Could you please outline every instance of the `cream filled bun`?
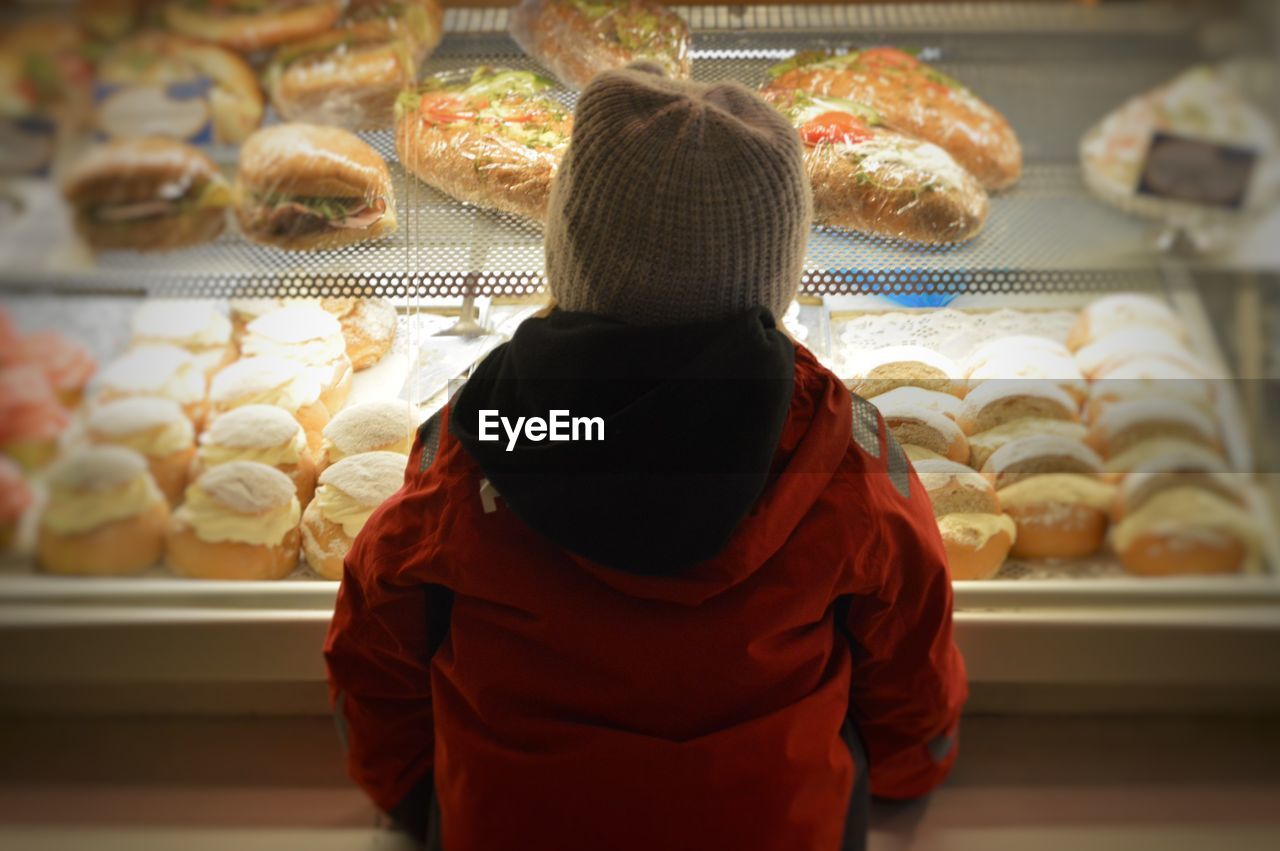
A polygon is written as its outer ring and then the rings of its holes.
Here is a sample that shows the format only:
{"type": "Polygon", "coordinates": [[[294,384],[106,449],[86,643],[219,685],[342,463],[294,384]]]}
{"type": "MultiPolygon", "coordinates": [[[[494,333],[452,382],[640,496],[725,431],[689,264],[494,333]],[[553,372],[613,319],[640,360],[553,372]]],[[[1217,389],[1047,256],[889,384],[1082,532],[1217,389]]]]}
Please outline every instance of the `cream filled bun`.
{"type": "Polygon", "coordinates": [[[1062,558],[1082,558],[1093,554],[1101,547],[1107,528],[1109,512],[1115,497],[1115,488],[1095,476],[1070,473],[1048,473],[1024,479],[1000,490],[998,494],[1001,507],[1012,517],[1017,527],[1017,538],[1011,551],[1015,557],[1031,559],[1062,558]]]}
{"type": "Polygon", "coordinates": [[[1001,365],[1033,353],[1037,355],[1060,357],[1070,357],[1071,353],[1063,344],[1046,336],[1025,334],[1000,337],[986,341],[973,348],[963,361],[964,371],[967,377],[977,370],[1001,365]]]}
{"type": "Polygon", "coordinates": [[[195,436],[193,426],[177,403],[171,400],[157,397],[132,397],[96,405],[88,412],[84,434],[90,443],[121,446],[135,451],[146,458],[153,479],[171,506],[180,501],[187,482],[188,469],[195,452],[195,436]]]}
{"type": "Polygon", "coordinates": [[[1080,441],[1046,434],[1023,437],[1006,443],[990,455],[981,471],[989,476],[998,490],[1030,477],[1047,473],[1078,473],[1096,475],[1102,471],[1103,461],[1095,452],[1080,441]]]}
{"type": "Polygon", "coordinates": [[[216,303],[196,300],[152,299],[144,302],[134,313],[132,323],[132,346],[167,344],[184,349],[195,355],[202,370],[208,375],[234,360],[236,353],[232,338],[230,321],[216,303]]]}
{"type": "Polygon", "coordinates": [[[1000,505],[993,487],[988,478],[964,465],[946,459],[938,460],[926,459],[914,464],[915,470],[930,499],[936,518],[951,513],[999,513],[1000,505]]]}
{"type": "Polygon", "coordinates": [[[352,377],[351,362],[346,353],[346,344],[339,321],[312,301],[293,302],[249,322],[242,344],[246,357],[279,357],[297,361],[314,372],[321,386],[321,400],[329,411],[335,413],[343,406],[349,394],[352,377]]]}
{"type": "Polygon", "coordinates": [[[904,453],[913,464],[918,464],[918,462],[928,460],[948,460],[943,456],[929,449],[916,445],[906,444],[902,446],[904,453]]]}
{"type": "Polygon", "coordinates": [[[169,399],[178,404],[197,430],[201,428],[207,414],[207,379],[196,357],[186,350],[167,344],[137,346],[104,366],[95,381],[94,402],[101,403],[136,397],[156,397],[169,399]]]}
{"type": "Polygon", "coordinates": [[[1077,403],[1082,402],[1088,393],[1088,385],[1083,374],[1064,345],[1047,337],[1028,335],[1015,335],[990,341],[977,347],[965,361],[966,375],[970,388],[990,379],[1048,380],[1057,385],[1075,399],[1077,403]]]}
{"type": "Polygon", "coordinates": [[[1093,378],[1135,359],[1152,358],[1166,360],[1200,372],[1204,366],[1190,351],[1183,340],[1173,335],[1166,329],[1158,327],[1137,327],[1118,330],[1096,340],[1077,351],[1074,356],[1077,366],[1086,377],[1093,378]]]}
{"type": "Polygon", "coordinates": [[[1186,339],[1186,328],[1167,303],[1154,297],[1132,293],[1121,293],[1100,298],[1092,302],[1081,311],[1067,337],[1067,346],[1074,352],[1093,342],[1118,331],[1142,327],[1153,327],[1164,331],[1177,339],[1186,339]]]}
{"type": "Polygon", "coordinates": [[[249,461],[234,461],[209,469],[188,487],[183,505],[174,513],[166,540],[166,562],[173,572],[188,577],[252,580],[282,579],[295,569],[299,557],[301,507],[292,481],[283,473],[267,465],[249,461]]]}
{"type": "Polygon", "coordinates": [[[169,508],[151,476],[145,459],[135,451],[117,446],[91,446],[72,451],[53,467],[48,477],[48,499],[40,519],[37,548],[39,565],[46,571],[63,574],[116,575],[139,573],[159,561],[163,548],[164,531],[169,520],[169,508]]]}
{"type": "Polygon", "coordinates": [[[1204,469],[1211,469],[1220,464],[1226,466],[1219,448],[1206,446],[1201,443],[1174,438],[1155,438],[1137,444],[1107,459],[1104,464],[1103,477],[1109,481],[1117,481],[1133,471],[1146,469],[1166,458],[1177,459],[1181,464],[1204,469]]]}
{"type": "Polygon", "coordinates": [[[938,410],[938,406],[927,406],[916,401],[913,394],[908,396],[904,391],[915,391],[919,393],[955,399],[947,394],[910,387],[902,387],[874,397],[871,401],[880,411],[887,428],[900,444],[922,446],[955,462],[964,463],[969,459],[969,448],[966,436],[954,420],[938,410]]]}
{"type": "Polygon", "coordinates": [[[1014,420],[968,437],[971,451],[969,462],[974,468],[981,469],[993,453],[1009,442],[1032,436],[1055,436],[1065,439],[1083,442],[1088,429],[1080,423],[1066,420],[1046,419],[1032,417],[1014,420]]]}
{"type": "Polygon", "coordinates": [[[869,401],[883,412],[887,407],[908,406],[922,408],[939,413],[953,420],[957,418],[961,405],[961,400],[952,394],[929,390],[911,386],[902,386],[878,395],[869,401]]]}
{"type": "Polygon", "coordinates": [[[414,424],[409,403],[399,400],[376,400],[355,405],[338,413],[324,429],[322,445],[318,469],[322,470],[331,464],[349,456],[376,451],[384,451],[408,455],[412,447],[414,436],[414,424]]]}
{"type": "Polygon", "coordinates": [[[973,435],[1023,418],[1052,419],[1074,422],[1079,420],[1078,402],[1052,381],[1042,380],[992,379],[981,383],[971,390],[965,399],[957,419],[958,423],[967,435],[973,435]]]}
{"type": "Polygon", "coordinates": [[[253,404],[236,408],[218,416],[201,436],[192,471],[193,479],[211,468],[235,461],[254,461],[277,469],[292,480],[301,506],[305,507],[311,500],[315,488],[316,470],[305,432],[291,414],[281,408],[269,405],[253,404]]]}
{"type": "Polygon", "coordinates": [[[950,358],[925,347],[913,345],[899,345],[863,351],[854,356],[849,365],[851,377],[850,386],[853,391],[864,398],[869,399],[903,386],[912,386],[963,397],[965,386],[960,367],[950,358]]]}
{"type": "Polygon", "coordinates": [[[214,416],[249,404],[264,404],[279,407],[292,414],[307,434],[308,444],[314,454],[319,450],[323,430],[330,420],[328,409],[320,399],[321,388],[315,373],[296,361],[275,357],[251,357],[236,361],[215,375],[210,388],[210,403],[214,416]]]}
{"type": "Polygon", "coordinates": [[[246,297],[229,299],[229,309],[233,330],[233,336],[237,343],[241,343],[248,325],[257,318],[286,306],[288,300],[278,297],[246,297]]]}
{"type": "Polygon", "coordinates": [[[339,320],[346,345],[346,351],[354,370],[359,371],[371,367],[380,361],[390,350],[395,338],[397,329],[397,316],[394,306],[388,301],[381,299],[351,298],[323,298],[320,302],[321,307],[339,320]]]}
{"type": "Polygon", "coordinates": [[[375,509],[396,492],[403,483],[407,457],[398,453],[386,452],[371,452],[339,460],[321,473],[315,498],[305,513],[302,522],[303,551],[307,562],[314,571],[329,579],[341,579],[343,561],[355,538],[375,509]]]}
{"type": "Polygon", "coordinates": [[[1106,459],[1122,453],[1143,442],[1158,439],[1175,439],[1197,443],[1212,450],[1220,449],[1217,426],[1213,417],[1202,409],[1179,398],[1153,396],[1120,402],[1106,408],[1092,425],[1086,441],[1106,459]]]}
{"type": "Polygon", "coordinates": [[[1254,518],[1239,504],[1212,491],[1192,486],[1168,489],[1156,494],[1114,527],[1110,542],[1127,571],[1144,576],[1233,573],[1251,569],[1257,564],[1262,548],[1261,534],[1254,518]]]}

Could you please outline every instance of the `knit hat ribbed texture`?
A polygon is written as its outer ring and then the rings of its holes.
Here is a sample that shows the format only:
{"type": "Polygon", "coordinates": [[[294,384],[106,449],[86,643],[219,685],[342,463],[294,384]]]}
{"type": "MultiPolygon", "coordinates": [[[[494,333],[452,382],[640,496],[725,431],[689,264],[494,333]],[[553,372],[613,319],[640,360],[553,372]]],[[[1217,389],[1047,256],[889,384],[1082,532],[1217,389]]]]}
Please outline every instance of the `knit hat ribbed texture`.
{"type": "Polygon", "coordinates": [[[749,90],[735,83],[702,84],[666,78],[657,66],[640,62],[628,68],[599,74],[581,94],[576,111],[571,143],[552,187],[545,241],[546,273],[550,290],[561,309],[591,313],[633,324],[671,324],[722,319],[762,305],[779,318],[796,294],[813,212],[798,134],[780,114],[749,90]]]}

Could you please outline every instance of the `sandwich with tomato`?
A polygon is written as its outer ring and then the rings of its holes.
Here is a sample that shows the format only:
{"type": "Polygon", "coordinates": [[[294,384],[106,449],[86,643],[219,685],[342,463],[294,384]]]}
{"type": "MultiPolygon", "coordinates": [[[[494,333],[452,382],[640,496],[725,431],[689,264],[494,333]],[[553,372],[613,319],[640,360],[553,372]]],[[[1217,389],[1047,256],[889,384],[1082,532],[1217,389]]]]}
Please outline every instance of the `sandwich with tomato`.
{"type": "Polygon", "coordinates": [[[656,0],[524,0],[509,13],[509,32],[521,48],[572,88],[583,88],[596,74],[641,60],[656,63],[670,78],[690,77],[690,30],[685,20],[656,0]]]}
{"type": "Polygon", "coordinates": [[[91,150],[70,169],[61,191],[74,212],[74,224],[81,237],[95,250],[161,251],[193,246],[215,239],[224,229],[232,192],[215,163],[194,147],[166,137],[134,137],[112,140],[91,150]]]}
{"type": "Polygon", "coordinates": [[[396,230],[395,200],[388,168],[382,157],[354,134],[341,128],[294,123],[269,126],[252,135],[241,148],[236,189],[236,213],[243,234],[255,242],[290,250],[327,250],[380,237],[396,230]]]}
{"type": "Polygon", "coordinates": [[[415,82],[421,61],[438,45],[442,35],[442,10],[435,0],[353,0],[346,13],[334,29],[278,47],[265,74],[266,86],[276,110],[288,120],[337,125],[353,129],[378,129],[393,125],[396,96],[415,82]]]}
{"type": "Polygon", "coordinates": [[[545,216],[551,183],[569,142],[573,116],[567,108],[547,95],[553,82],[534,73],[483,67],[459,74],[451,73],[429,77],[414,90],[403,93],[397,103],[396,145],[400,161],[406,169],[427,184],[462,201],[542,220],[545,216]]]}
{"type": "Polygon", "coordinates": [[[852,101],[767,88],[763,95],[795,125],[805,146],[805,162],[812,186],[815,223],[922,243],[954,243],[971,239],[981,230],[988,211],[988,198],[980,183],[941,147],[888,129],[876,110],[852,101]]]}
{"type": "Polygon", "coordinates": [[[215,43],[240,52],[260,51],[290,41],[324,32],[335,25],[347,4],[347,0],[170,0],[164,8],[164,19],[169,29],[189,37],[215,43]]]}
{"type": "Polygon", "coordinates": [[[765,94],[784,95],[797,91],[816,97],[834,97],[864,104],[875,111],[884,127],[930,142],[944,149],[989,190],[1003,189],[1015,183],[1021,174],[1022,156],[1019,140],[1005,117],[962,84],[906,52],[892,47],[876,47],[839,54],[826,52],[803,52],[769,69],[765,94]]]}

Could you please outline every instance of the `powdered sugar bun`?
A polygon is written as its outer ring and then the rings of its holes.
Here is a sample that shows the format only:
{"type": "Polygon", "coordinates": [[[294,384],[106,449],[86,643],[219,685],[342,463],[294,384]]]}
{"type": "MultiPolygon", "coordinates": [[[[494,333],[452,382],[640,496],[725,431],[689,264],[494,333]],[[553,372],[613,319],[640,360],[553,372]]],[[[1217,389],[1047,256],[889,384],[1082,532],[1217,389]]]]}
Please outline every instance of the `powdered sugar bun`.
{"type": "Polygon", "coordinates": [[[1115,331],[1088,344],[1075,353],[1074,358],[1081,372],[1087,377],[1092,378],[1120,366],[1129,361],[1142,358],[1153,358],[1172,361],[1193,371],[1200,371],[1203,365],[1189,350],[1184,341],[1162,327],[1133,327],[1115,331]]]}
{"type": "Polygon", "coordinates": [[[249,323],[242,344],[246,355],[280,357],[295,360],[314,370],[321,387],[321,400],[330,412],[340,409],[349,395],[352,369],[340,323],[316,303],[307,301],[289,303],[284,307],[261,316],[249,323]]]}
{"type": "Polygon", "coordinates": [[[1072,358],[1030,350],[1017,359],[1001,362],[989,362],[972,371],[969,376],[971,387],[991,379],[1043,380],[1051,382],[1070,395],[1077,405],[1088,396],[1088,384],[1072,358]]]}
{"type": "Polygon", "coordinates": [[[1152,357],[1143,357],[1130,360],[1097,375],[1091,385],[1091,397],[1085,409],[1087,420],[1094,421],[1109,407],[1118,402],[1148,397],[1175,398],[1188,405],[1197,407],[1207,412],[1214,408],[1215,390],[1211,381],[1202,374],[1173,361],[1152,357]]]}
{"type": "Polygon", "coordinates": [[[259,515],[288,504],[295,497],[294,488],[288,477],[268,466],[252,462],[230,462],[207,471],[194,486],[199,488],[227,511],[243,515],[259,515]]]}
{"type": "Polygon", "coordinates": [[[261,316],[279,309],[285,306],[287,300],[276,297],[255,297],[253,298],[239,298],[231,299],[229,303],[230,315],[233,327],[233,335],[238,341],[242,338],[249,323],[261,316]]]}
{"type": "Polygon", "coordinates": [[[187,482],[188,471],[195,448],[194,428],[180,406],[171,400],[157,397],[129,397],[101,404],[90,409],[85,426],[85,436],[93,443],[118,445],[134,450],[145,456],[152,476],[171,506],[180,501],[187,482]]]}
{"type": "Polygon", "coordinates": [[[964,463],[969,459],[969,449],[965,435],[952,419],[937,411],[914,404],[900,396],[895,399],[885,401],[887,397],[907,388],[899,388],[874,398],[876,406],[880,410],[886,426],[901,445],[921,445],[955,462],[964,463]]]}
{"type": "Polygon", "coordinates": [[[942,455],[934,451],[918,445],[908,444],[903,444],[902,449],[909,460],[915,465],[922,461],[929,460],[948,460],[942,455]]]}
{"type": "Polygon", "coordinates": [[[295,361],[276,357],[254,357],[238,360],[215,375],[210,388],[210,400],[215,413],[220,413],[249,404],[266,404],[280,407],[294,415],[307,434],[309,446],[313,453],[318,452],[322,441],[322,431],[329,421],[329,411],[321,400],[321,386],[314,373],[295,361]]]}
{"type": "Polygon", "coordinates": [[[950,358],[925,347],[912,345],[900,345],[859,352],[852,360],[850,366],[852,375],[851,388],[857,394],[868,399],[902,386],[911,386],[962,396],[965,389],[959,366],[950,358]]]}
{"type": "Polygon", "coordinates": [[[163,397],[178,403],[196,428],[200,427],[207,412],[206,398],[207,379],[195,356],[184,349],[167,344],[137,346],[107,364],[96,378],[91,397],[94,401],[105,402],[123,398],[142,396],[163,397]]]}
{"type": "Polygon", "coordinates": [[[319,485],[336,488],[362,506],[372,508],[378,506],[397,491],[403,483],[407,461],[405,455],[389,452],[369,452],[358,456],[345,458],[329,467],[319,476],[319,485]]]}
{"type": "Polygon", "coordinates": [[[1104,457],[1117,455],[1140,443],[1150,440],[1165,438],[1185,440],[1215,449],[1220,446],[1216,424],[1212,417],[1199,408],[1176,398],[1147,397],[1117,403],[1105,409],[1090,429],[1086,442],[1104,457]]]}
{"type": "Polygon", "coordinates": [[[1002,425],[968,436],[971,451],[969,463],[977,469],[983,468],[992,454],[1007,443],[1027,437],[1036,436],[1054,436],[1067,440],[1083,442],[1087,433],[1086,427],[1080,423],[1064,420],[1033,418],[1015,419],[1002,425]]]}
{"type": "Polygon", "coordinates": [[[207,469],[234,461],[255,461],[275,468],[292,479],[300,505],[305,506],[311,499],[315,490],[316,468],[303,429],[288,411],[269,405],[246,405],[221,414],[201,437],[200,444],[192,470],[192,476],[197,477],[207,469]]]}
{"type": "Polygon", "coordinates": [[[958,416],[962,400],[952,394],[929,390],[912,386],[902,386],[878,395],[869,400],[881,411],[906,408],[921,408],[942,414],[953,420],[958,416]]]}
{"type": "Polygon", "coordinates": [[[947,460],[923,460],[914,464],[917,475],[928,493],[936,517],[951,513],[999,513],[1000,506],[991,483],[987,478],[962,464],[947,460]]]}
{"type": "Polygon", "coordinates": [[[1017,538],[1011,551],[1015,557],[1032,559],[1055,558],[1081,558],[1091,555],[1101,547],[1107,529],[1109,512],[1115,498],[1115,488],[1094,476],[1069,473],[1049,473],[1026,478],[1000,490],[998,496],[1001,505],[1017,525],[1017,538]]]}
{"type": "Polygon", "coordinates": [[[49,498],[40,520],[36,550],[40,567],[47,572],[78,575],[118,575],[139,573],[159,561],[170,511],[151,477],[145,459],[133,450],[112,446],[96,446],[75,450],[56,464],[49,473],[49,498]]]}
{"type": "Polygon", "coordinates": [[[353,406],[338,413],[324,429],[320,465],[321,469],[348,456],[375,451],[388,451],[407,455],[411,449],[414,427],[409,403],[399,400],[375,400],[353,406]]]}
{"type": "Polygon", "coordinates": [[[996,489],[1005,487],[1032,476],[1048,473],[1074,473],[1095,475],[1101,472],[1103,461],[1094,451],[1079,441],[1052,435],[1035,435],[1008,442],[992,453],[982,468],[982,472],[992,476],[996,489]]]}
{"type": "Polygon", "coordinates": [[[1018,419],[1031,418],[1079,421],[1077,402],[1063,390],[1051,381],[1016,380],[988,380],[974,388],[965,399],[957,421],[966,434],[976,434],[1018,419]]]}
{"type": "Polygon", "coordinates": [[[316,498],[304,514],[302,525],[303,552],[310,567],[322,576],[333,579],[341,578],[344,559],[354,540],[374,510],[396,492],[403,482],[406,458],[398,453],[372,452],[344,458],[322,472],[316,498]]]}
{"type": "Polygon", "coordinates": [[[396,336],[397,316],[395,309],[390,302],[380,299],[346,298],[321,298],[321,307],[339,319],[346,344],[346,350],[355,371],[366,369],[376,364],[389,352],[396,336]]]}
{"type": "Polygon", "coordinates": [[[1067,343],[1068,348],[1075,351],[1118,330],[1137,327],[1153,327],[1162,329],[1178,339],[1186,339],[1186,329],[1168,304],[1154,297],[1133,293],[1121,293],[1100,298],[1092,302],[1082,310],[1068,336],[1067,343]]]}
{"type": "Polygon", "coordinates": [[[1158,492],[1115,527],[1112,534],[1112,544],[1126,570],[1139,575],[1153,576],[1240,572],[1254,566],[1261,548],[1260,533],[1252,516],[1241,506],[1211,491],[1196,487],[1179,487],[1158,492]]]}
{"type": "Polygon", "coordinates": [[[987,341],[974,348],[964,360],[964,375],[971,376],[976,371],[985,367],[1012,364],[1027,356],[1070,357],[1070,351],[1062,344],[1048,337],[1029,334],[1021,334],[1002,337],[987,341]]]}
{"type": "Polygon", "coordinates": [[[132,317],[132,345],[170,344],[186,350],[196,356],[203,371],[208,375],[234,359],[236,353],[232,338],[232,330],[230,321],[216,302],[172,299],[152,299],[143,303],[132,317]]]}

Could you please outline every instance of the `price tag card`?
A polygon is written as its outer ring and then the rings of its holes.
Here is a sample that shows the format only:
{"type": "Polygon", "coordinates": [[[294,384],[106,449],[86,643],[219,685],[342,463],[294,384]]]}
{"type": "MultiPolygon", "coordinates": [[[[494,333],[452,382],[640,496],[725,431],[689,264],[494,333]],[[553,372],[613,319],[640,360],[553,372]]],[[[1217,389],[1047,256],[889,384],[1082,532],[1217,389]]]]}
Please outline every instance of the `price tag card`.
{"type": "Polygon", "coordinates": [[[1157,131],[1153,136],[1137,187],[1138,194],[1163,199],[1238,210],[1244,206],[1258,154],[1254,149],[1205,141],[1157,131]]]}

